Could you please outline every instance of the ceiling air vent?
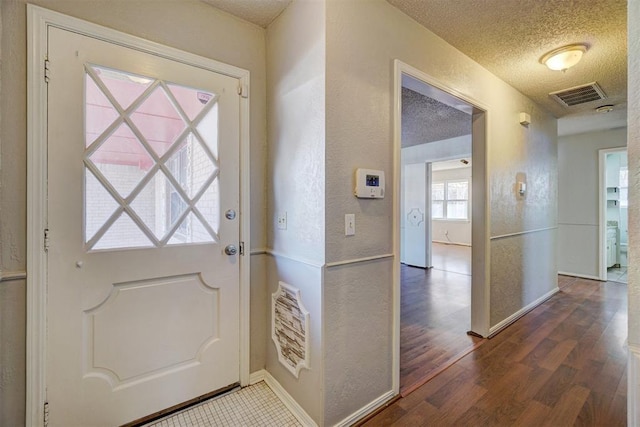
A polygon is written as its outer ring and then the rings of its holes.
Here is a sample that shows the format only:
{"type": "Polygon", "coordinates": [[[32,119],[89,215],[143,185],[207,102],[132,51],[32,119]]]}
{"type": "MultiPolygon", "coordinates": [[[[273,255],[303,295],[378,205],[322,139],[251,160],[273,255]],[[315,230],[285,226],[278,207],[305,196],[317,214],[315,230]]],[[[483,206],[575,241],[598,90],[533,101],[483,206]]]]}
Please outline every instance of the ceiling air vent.
{"type": "Polygon", "coordinates": [[[550,93],[549,95],[565,107],[569,107],[593,101],[605,99],[606,96],[601,88],[596,82],[593,82],[588,84],[550,93]]]}

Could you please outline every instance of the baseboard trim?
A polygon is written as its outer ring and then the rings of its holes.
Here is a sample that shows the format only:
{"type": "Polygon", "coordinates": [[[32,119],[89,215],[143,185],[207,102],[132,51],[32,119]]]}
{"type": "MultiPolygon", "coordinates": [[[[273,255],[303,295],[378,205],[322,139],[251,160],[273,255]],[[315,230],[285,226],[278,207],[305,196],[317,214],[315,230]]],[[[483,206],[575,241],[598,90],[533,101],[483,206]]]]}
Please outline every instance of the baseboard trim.
{"type": "Polygon", "coordinates": [[[573,277],[582,278],[586,279],[602,281],[607,281],[601,279],[597,276],[589,275],[574,273],[570,272],[558,271],[558,274],[573,277]]]}
{"type": "Polygon", "coordinates": [[[264,369],[250,374],[250,384],[253,385],[263,380],[267,385],[282,402],[287,408],[303,426],[313,427],[317,427],[317,424],[295,400],[281,385],[269,372],[264,369]]]}
{"type": "Polygon", "coordinates": [[[335,424],[335,427],[344,427],[351,426],[389,401],[395,398],[396,394],[391,390],[390,390],[357,411],[335,424]]]}
{"type": "Polygon", "coordinates": [[[253,385],[265,380],[265,375],[266,371],[263,369],[264,370],[257,371],[250,374],[249,381],[249,385],[253,385]]]}
{"type": "Polygon", "coordinates": [[[554,295],[559,292],[560,289],[557,286],[556,288],[529,304],[510,316],[489,329],[489,333],[488,338],[492,338],[508,326],[513,323],[520,318],[525,315],[550,298],[554,295]]]}
{"type": "Polygon", "coordinates": [[[640,346],[629,344],[628,361],[628,386],[627,409],[627,426],[640,426],[640,346]]]}

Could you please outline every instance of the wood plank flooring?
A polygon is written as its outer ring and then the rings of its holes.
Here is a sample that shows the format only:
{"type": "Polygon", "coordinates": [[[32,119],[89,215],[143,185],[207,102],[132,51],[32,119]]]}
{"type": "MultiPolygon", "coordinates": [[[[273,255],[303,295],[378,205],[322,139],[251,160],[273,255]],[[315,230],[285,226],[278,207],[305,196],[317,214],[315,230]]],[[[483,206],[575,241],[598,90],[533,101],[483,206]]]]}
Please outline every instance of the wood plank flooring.
{"type": "Polygon", "coordinates": [[[623,283],[603,282],[559,276],[560,292],[425,384],[414,392],[396,401],[363,425],[370,427],[378,426],[465,425],[518,426],[626,426],[627,312],[627,288],[623,283]]]}
{"type": "Polygon", "coordinates": [[[467,247],[439,244],[433,244],[433,269],[424,269],[401,265],[401,330],[400,389],[402,394],[408,393],[478,344],[482,339],[466,335],[470,325],[471,283],[471,249],[467,247]]]}

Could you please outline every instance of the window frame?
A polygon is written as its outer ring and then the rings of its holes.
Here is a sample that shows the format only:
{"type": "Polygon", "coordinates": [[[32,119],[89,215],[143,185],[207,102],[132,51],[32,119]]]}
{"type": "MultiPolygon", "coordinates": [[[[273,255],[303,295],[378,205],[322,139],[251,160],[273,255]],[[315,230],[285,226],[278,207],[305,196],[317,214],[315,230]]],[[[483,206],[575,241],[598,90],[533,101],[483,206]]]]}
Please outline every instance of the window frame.
{"type": "Polygon", "coordinates": [[[457,178],[455,179],[450,179],[434,181],[431,184],[432,193],[431,196],[431,219],[434,221],[463,222],[470,222],[470,195],[471,187],[470,178],[457,178]],[[463,182],[467,184],[467,199],[453,199],[449,198],[448,183],[463,182]],[[466,218],[450,218],[448,215],[448,211],[447,207],[449,202],[467,202],[466,218]],[[434,200],[433,195],[433,186],[439,184],[444,184],[444,199],[440,199],[434,200]],[[433,214],[434,211],[433,206],[433,201],[442,202],[442,206],[443,217],[435,217],[433,214]]]}

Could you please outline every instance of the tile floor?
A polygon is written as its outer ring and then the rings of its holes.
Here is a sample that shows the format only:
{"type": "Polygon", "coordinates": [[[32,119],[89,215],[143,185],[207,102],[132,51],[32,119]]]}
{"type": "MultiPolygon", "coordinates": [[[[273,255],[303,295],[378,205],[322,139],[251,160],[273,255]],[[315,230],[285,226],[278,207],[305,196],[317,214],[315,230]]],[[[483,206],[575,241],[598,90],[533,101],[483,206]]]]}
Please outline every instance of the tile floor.
{"type": "Polygon", "coordinates": [[[303,426],[300,423],[278,398],[263,380],[262,382],[202,403],[146,425],[146,427],[198,427],[221,426],[244,427],[254,426],[293,427],[303,426]]]}
{"type": "Polygon", "coordinates": [[[624,283],[628,283],[627,274],[627,267],[622,267],[618,268],[607,268],[607,280],[610,281],[624,283]]]}

